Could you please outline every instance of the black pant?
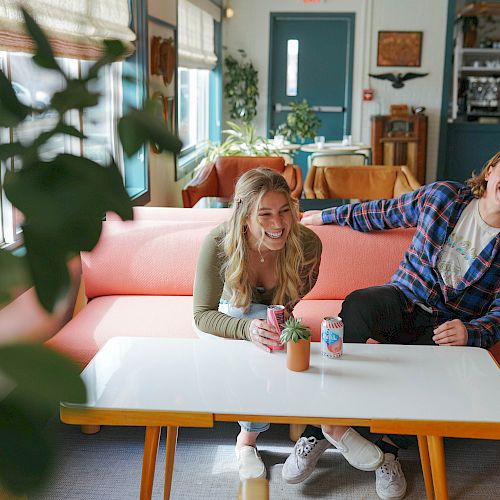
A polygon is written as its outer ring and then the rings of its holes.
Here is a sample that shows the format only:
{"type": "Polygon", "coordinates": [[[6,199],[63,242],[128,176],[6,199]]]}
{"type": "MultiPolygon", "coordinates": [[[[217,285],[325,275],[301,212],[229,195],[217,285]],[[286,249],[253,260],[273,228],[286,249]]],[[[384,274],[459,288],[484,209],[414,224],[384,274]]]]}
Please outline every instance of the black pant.
{"type": "MultiPolygon", "coordinates": [[[[355,291],[348,295],[344,301],[340,315],[344,324],[344,343],[366,343],[367,339],[371,338],[382,343],[400,344],[436,345],[432,340],[435,323],[432,316],[417,305],[411,313],[406,312],[406,304],[404,296],[397,288],[388,285],[371,287],[355,291]]],[[[415,442],[415,437],[396,435],[388,435],[399,448],[406,448],[415,442]]],[[[311,426],[307,426],[302,435],[306,437],[313,436],[317,438],[322,438],[319,429],[315,429],[311,426]]],[[[361,433],[367,437],[367,432],[363,429],[361,433]]]]}
{"type": "Polygon", "coordinates": [[[344,324],[344,342],[351,343],[365,343],[369,337],[382,343],[434,345],[432,339],[434,326],[434,318],[417,305],[411,313],[407,313],[405,299],[401,292],[393,286],[386,285],[371,287],[355,291],[348,295],[343,303],[340,315],[344,324]]]}

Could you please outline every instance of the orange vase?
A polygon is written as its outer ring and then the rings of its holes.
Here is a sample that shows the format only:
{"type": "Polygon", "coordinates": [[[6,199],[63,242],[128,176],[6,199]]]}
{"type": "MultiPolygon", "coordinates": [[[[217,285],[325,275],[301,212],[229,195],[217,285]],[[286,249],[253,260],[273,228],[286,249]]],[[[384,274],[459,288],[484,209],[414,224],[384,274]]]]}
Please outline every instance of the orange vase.
{"type": "Polygon", "coordinates": [[[297,342],[289,341],[287,344],[287,368],[293,371],[303,371],[308,369],[310,365],[310,339],[306,340],[301,339],[297,342]]]}

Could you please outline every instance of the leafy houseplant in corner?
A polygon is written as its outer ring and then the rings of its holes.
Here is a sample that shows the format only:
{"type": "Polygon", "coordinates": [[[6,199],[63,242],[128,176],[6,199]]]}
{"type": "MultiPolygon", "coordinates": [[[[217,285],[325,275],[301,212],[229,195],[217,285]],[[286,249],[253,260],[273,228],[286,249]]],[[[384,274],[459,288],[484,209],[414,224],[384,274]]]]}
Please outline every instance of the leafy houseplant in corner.
{"type": "Polygon", "coordinates": [[[309,369],[310,355],[310,339],[311,335],[309,327],[303,325],[300,318],[296,320],[292,315],[285,323],[280,337],[281,343],[287,346],[287,368],[293,371],[303,371],[309,369]]]}
{"type": "Polygon", "coordinates": [[[290,102],[291,111],[287,114],[286,122],[279,125],[276,132],[284,136],[288,140],[293,143],[304,143],[306,139],[312,139],[317,135],[317,131],[321,124],[321,121],[316,114],[310,107],[307,101],[305,99],[301,102],[290,102]]]}

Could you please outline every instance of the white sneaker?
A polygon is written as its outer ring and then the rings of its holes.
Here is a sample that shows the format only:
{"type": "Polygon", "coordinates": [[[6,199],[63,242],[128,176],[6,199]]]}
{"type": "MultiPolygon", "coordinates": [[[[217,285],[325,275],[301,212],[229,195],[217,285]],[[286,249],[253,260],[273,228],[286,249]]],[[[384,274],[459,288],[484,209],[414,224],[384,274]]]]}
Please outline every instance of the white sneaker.
{"type": "Polygon", "coordinates": [[[376,471],[376,492],[380,499],[385,500],[400,500],[404,498],[406,492],[407,484],[399,461],[392,453],[386,453],[384,462],[376,471]]]}
{"type": "Polygon", "coordinates": [[[330,447],[330,443],[325,439],[318,440],[314,437],[301,437],[296,443],[292,452],[283,465],[282,476],[287,483],[294,484],[302,482],[310,476],[314,469],[320,456],[330,447]]]}
{"type": "Polygon", "coordinates": [[[335,441],[329,434],[323,432],[326,439],[337,448],[351,465],[356,468],[363,471],[374,471],[384,462],[384,454],[377,446],[363,437],[353,429],[349,428],[344,434],[339,441],[335,441]]]}
{"type": "Polygon", "coordinates": [[[241,481],[256,478],[264,478],[266,475],[266,468],[256,448],[252,446],[244,446],[235,449],[239,470],[239,476],[241,481]]]}

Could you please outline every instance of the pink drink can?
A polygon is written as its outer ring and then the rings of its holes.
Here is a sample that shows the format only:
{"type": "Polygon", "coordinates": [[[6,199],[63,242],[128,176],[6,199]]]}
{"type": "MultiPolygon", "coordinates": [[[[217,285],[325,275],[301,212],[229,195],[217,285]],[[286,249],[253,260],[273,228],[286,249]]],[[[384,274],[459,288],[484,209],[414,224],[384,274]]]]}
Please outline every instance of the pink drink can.
{"type": "Polygon", "coordinates": [[[321,354],[330,358],[337,358],[342,356],[343,348],[343,340],[344,326],[340,317],[334,316],[329,317],[325,317],[321,324],[321,354]]]}
{"type": "MultiPolygon", "coordinates": [[[[283,329],[285,321],[285,307],[282,305],[269,305],[267,308],[267,322],[274,326],[276,330],[280,333],[283,329]]],[[[280,344],[277,346],[270,346],[270,350],[284,350],[284,345],[280,344]]]]}

